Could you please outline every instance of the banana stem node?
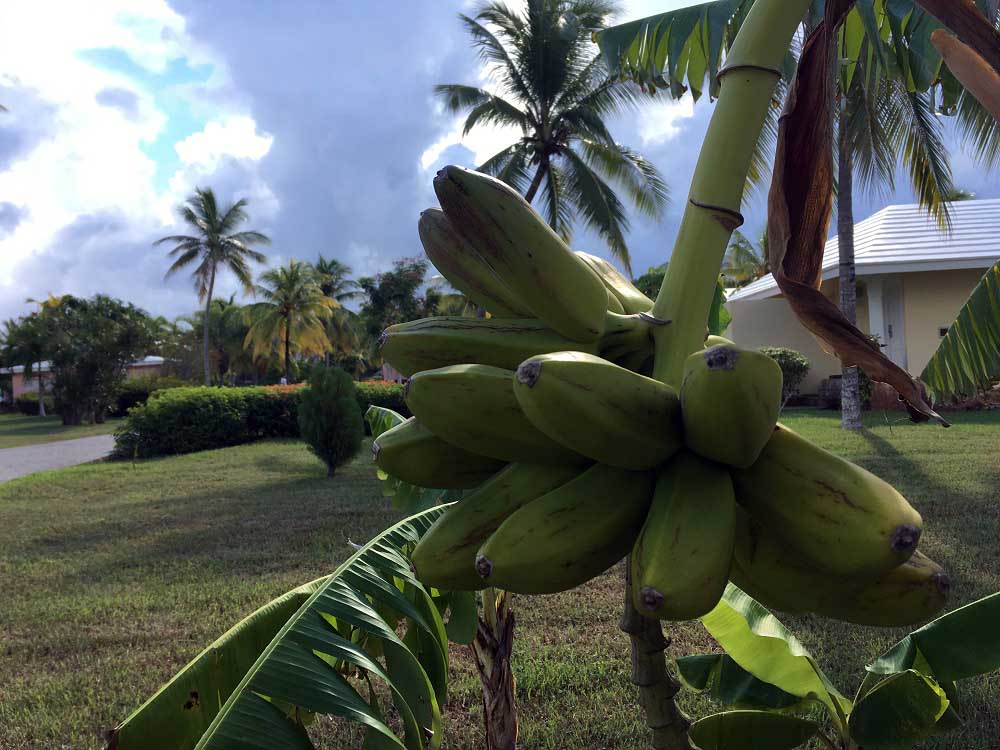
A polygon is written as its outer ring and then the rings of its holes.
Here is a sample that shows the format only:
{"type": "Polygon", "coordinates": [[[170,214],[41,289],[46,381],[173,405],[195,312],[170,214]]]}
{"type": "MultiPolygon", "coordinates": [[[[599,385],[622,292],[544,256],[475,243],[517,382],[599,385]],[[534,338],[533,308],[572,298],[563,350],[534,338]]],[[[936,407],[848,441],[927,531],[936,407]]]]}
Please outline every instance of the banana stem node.
{"type": "Polygon", "coordinates": [[[640,319],[654,326],[663,326],[668,325],[673,322],[670,320],[662,319],[645,312],[641,312],[637,314],[640,319]]]}
{"type": "Polygon", "coordinates": [[[689,202],[694,206],[709,211],[718,223],[729,232],[733,232],[745,223],[745,219],[741,213],[723,206],[700,202],[690,197],[689,202]]]}
{"type": "Polygon", "coordinates": [[[716,74],[717,81],[721,82],[725,75],[742,70],[754,70],[773,74],[780,79],[783,75],[781,70],[767,66],[751,64],[736,64],[725,66],[716,74]]]}

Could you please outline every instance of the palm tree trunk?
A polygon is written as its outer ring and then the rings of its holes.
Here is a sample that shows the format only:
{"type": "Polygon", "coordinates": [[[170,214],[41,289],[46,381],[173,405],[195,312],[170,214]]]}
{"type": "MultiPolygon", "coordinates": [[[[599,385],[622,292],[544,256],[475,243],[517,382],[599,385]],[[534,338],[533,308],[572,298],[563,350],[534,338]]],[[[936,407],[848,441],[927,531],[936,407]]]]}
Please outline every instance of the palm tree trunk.
{"type": "Polygon", "coordinates": [[[530,204],[535,196],[548,169],[548,158],[543,156],[539,164],[538,168],[530,186],[524,197],[526,201],[530,204]]]}
{"type": "Polygon", "coordinates": [[[211,386],[210,357],[210,307],[214,290],[215,272],[215,268],[213,268],[211,274],[207,292],[203,325],[203,353],[204,381],[206,386],[211,386]]]}
{"type": "Polygon", "coordinates": [[[286,318],[285,326],[284,349],[284,371],[286,383],[291,383],[290,358],[290,337],[291,315],[286,318]]]}
{"type": "MultiPolygon", "coordinates": [[[[853,163],[848,134],[848,106],[845,95],[840,113],[838,163],[838,194],[837,198],[840,306],[843,313],[850,323],[856,324],[857,295],[854,244],[853,184],[852,174],[853,163]]],[[[855,431],[862,426],[858,367],[843,367],[841,400],[842,428],[855,431]]]]}
{"type": "Polygon", "coordinates": [[[39,407],[38,415],[45,418],[46,414],[44,400],[44,387],[42,373],[40,363],[39,364],[39,370],[37,379],[38,381],[39,407]]]}

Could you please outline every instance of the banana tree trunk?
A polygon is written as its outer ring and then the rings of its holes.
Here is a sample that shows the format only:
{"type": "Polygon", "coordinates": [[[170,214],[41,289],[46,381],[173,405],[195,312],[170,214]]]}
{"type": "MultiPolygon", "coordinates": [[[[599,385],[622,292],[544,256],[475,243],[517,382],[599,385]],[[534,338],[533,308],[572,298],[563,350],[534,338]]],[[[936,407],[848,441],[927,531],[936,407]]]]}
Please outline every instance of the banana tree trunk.
{"type": "MultiPolygon", "coordinates": [[[[838,186],[837,205],[840,308],[851,324],[856,324],[856,311],[857,299],[854,242],[853,189],[853,162],[848,135],[848,105],[845,96],[840,112],[838,162],[838,186]]],[[[849,430],[856,430],[862,428],[859,379],[858,367],[842,367],[841,397],[842,427],[849,430]]]]}
{"type": "Polygon", "coordinates": [[[214,267],[211,273],[207,292],[203,325],[203,354],[204,382],[206,386],[211,386],[210,355],[210,314],[212,298],[214,290],[215,272],[214,267]]]}
{"type": "Polygon", "coordinates": [[[482,688],[486,743],[486,750],[516,750],[518,724],[514,690],[514,679],[510,664],[510,658],[513,644],[515,620],[510,603],[511,595],[507,592],[489,588],[483,591],[483,610],[479,619],[475,638],[470,647],[479,676],[482,688]]]}

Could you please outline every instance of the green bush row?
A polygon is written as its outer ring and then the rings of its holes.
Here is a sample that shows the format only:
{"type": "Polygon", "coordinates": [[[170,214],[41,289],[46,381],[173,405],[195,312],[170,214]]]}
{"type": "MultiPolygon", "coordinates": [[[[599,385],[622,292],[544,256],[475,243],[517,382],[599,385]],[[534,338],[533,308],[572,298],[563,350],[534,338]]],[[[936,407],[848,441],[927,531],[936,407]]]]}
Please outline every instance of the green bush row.
{"type": "MultiPolygon", "coordinates": [[[[37,416],[39,411],[39,398],[38,393],[23,393],[16,398],[14,402],[15,408],[22,414],[33,416],[37,416]]],[[[56,406],[54,399],[51,395],[45,395],[45,404],[46,414],[57,414],[56,406]]]]}
{"type": "Polygon", "coordinates": [[[111,410],[111,415],[117,417],[124,417],[132,407],[145,403],[151,394],[159,390],[182,387],[192,385],[188,382],[176,376],[160,376],[143,376],[127,379],[118,389],[115,402],[111,410]]]}
{"type": "MultiPolygon", "coordinates": [[[[132,407],[125,421],[115,433],[115,455],[120,458],[141,458],[178,454],[231,446],[271,437],[295,437],[299,436],[298,407],[302,393],[307,386],[278,386],[223,388],[203,387],[179,387],[156,391],[145,403],[132,407]]],[[[357,383],[357,397],[362,410],[373,404],[408,414],[403,396],[403,386],[393,383],[357,383]]]]}

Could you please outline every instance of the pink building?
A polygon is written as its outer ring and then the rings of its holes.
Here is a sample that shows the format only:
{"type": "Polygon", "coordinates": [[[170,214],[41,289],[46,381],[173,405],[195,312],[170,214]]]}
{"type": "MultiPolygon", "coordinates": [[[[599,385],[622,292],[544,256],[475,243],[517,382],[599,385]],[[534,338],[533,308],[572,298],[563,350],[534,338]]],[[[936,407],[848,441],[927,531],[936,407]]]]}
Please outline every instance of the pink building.
{"type": "MultiPolygon", "coordinates": [[[[0,374],[10,374],[12,378],[12,390],[14,399],[25,393],[38,393],[39,373],[43,384],[52,378],[48,362],[43,362],[38,365],[33,366],[30,377],[25,379],[23,366],[17,366],[10,368],[0,369],[0,374]]],[[[131,378],[143,376],[155,376],[160,374],[165,359],[158,356],[148,356],[143,359],[132,363],[127,368],[127,378],[131,378]]]]}

